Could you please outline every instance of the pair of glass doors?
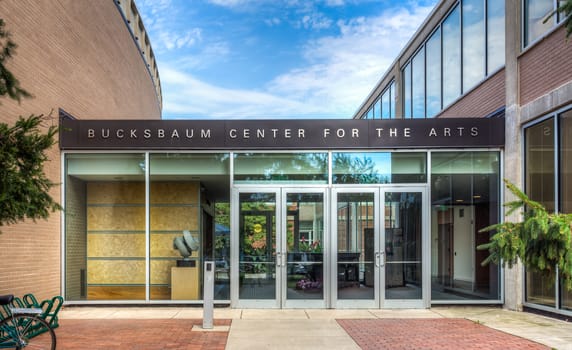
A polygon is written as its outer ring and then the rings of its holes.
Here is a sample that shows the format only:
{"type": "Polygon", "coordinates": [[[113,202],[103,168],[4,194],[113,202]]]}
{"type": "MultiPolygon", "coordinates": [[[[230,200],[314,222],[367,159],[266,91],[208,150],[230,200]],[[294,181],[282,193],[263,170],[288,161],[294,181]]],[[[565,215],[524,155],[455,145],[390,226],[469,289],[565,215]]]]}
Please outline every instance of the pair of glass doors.
{"type": "Polygon", "coordinates": [[[231,278],[231,300],[233,307],[248,308],[362,308],[399,307],[428,308],[428,262],[427,213],[425,187],[391,187],[367,188],[256,188],[236,188],[233,192],[233,228],[231,278]]]}

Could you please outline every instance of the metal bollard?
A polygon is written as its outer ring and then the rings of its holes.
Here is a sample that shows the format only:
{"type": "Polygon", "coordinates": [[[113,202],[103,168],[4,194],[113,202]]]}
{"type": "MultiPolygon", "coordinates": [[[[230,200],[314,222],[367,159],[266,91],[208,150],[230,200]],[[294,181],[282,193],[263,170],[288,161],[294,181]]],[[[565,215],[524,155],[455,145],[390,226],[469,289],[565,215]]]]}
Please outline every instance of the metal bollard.
{"type": "Polygon", "coordinates": [[[205,261],[204,264],[203,304],[203,329],[213,329],[213,318],[214,296],[214,279],[215,265],[213,261],[205,261]]]}

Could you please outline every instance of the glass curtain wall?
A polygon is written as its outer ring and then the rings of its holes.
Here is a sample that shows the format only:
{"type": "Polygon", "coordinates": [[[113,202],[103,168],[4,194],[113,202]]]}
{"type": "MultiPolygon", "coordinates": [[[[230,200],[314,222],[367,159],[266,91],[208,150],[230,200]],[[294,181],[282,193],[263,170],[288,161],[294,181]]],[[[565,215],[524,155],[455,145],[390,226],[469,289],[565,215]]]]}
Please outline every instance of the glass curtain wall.
{"type": "Polygon", "coordinates": [[[404,90],[403,92],[404,118],[418,118],[433,117],[465,93],[469,91],[491,74],[493,74],[504,65],[505,47],[505,1],[463,0],[452,8],[449,14],[420,48],[413,58],[403,66],[402,73],[404,90]]]}
{"type": "Polygon", "coordinates": [[[477,300],[500,300],[500,270],[498,265],[490,264],[482,267],[481,263],[488,255],[487,251],[477,250],[477,246],[488,242],[491,234],[478,232],[483,228],[498,222],[499,218],[499,196],[500,152],[431,152],[431,259],[432,301],[477,300]]]}
{"type": "Polygon", "coordinates": [[[147,164],[144,154],[66,154],[66,203],[65,255],[66,300],[146,300],[149,286],[149,300],[200,300],[202,260],[214,256],[217,261],[215,298],[229,300],[229,259],[230,227],[226,221],[216,222],[214,204],[229,203],[229,154],[151,154],[147,164]],[[149,203],[146,203],[146,170],[150,174],[149,203]],[[147,235],[147,221],[150,229],[147,235]]]}

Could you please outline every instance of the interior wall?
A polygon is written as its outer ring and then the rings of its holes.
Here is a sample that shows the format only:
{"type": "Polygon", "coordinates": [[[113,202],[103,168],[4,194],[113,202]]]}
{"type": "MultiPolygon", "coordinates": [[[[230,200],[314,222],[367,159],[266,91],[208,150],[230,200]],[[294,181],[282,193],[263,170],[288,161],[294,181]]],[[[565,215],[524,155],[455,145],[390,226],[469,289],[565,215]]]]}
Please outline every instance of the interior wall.
{"type": "Polygon", "coordinates": [[[474,245],[473,206],[454,206],[454,213],[453,223],[454,233],[454,273],[453,277],[455,281],[474,282],[474,245]]]}

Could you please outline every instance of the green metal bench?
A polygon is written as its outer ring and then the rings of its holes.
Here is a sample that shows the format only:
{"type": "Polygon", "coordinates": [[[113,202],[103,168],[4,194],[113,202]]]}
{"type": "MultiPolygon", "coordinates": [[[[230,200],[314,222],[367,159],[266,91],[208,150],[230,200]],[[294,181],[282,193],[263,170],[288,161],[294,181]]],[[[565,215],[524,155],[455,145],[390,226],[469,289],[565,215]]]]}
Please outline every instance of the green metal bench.
{"type": "Polygon", "coordinates": [[[58,314],[63,304],[64,299],[60,296],[38,302],[33,294],[26,294],[21,298],[15,297],[9,305],[2,305],[2,309],[0,311],[0,320],[11,315],[10,308],[33,308],[42,309],[42,313],[38,314],[39,317],[45,320],[52,329],[59,327],[58,318],[58,314]]]}

